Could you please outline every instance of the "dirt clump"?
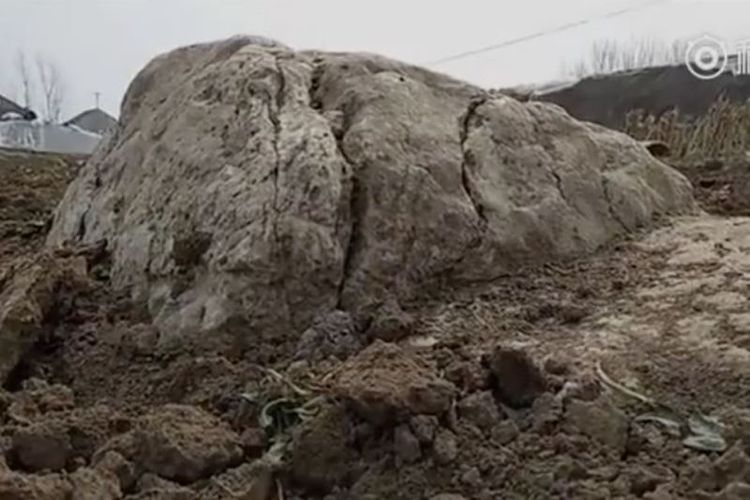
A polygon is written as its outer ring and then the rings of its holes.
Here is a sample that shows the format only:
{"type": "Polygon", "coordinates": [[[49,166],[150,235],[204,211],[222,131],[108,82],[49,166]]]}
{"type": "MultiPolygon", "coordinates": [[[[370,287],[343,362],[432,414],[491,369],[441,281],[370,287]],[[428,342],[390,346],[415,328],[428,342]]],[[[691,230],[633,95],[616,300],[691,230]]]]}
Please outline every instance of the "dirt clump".
{"type": "Polygon", "coordinates": [[[68,474],[27,475],[7,470],[0,469],[0,498],[11,500],[65,500],[69,499],[94,500],[117,500],[123,498],[122,494],[115,478],[111,475],[87,468],[79,468],[75,472],[68,474]]]}
{"type": "Polygon", "coordinates": [[[459,401],[457,405],[458,416],[471,422],[480,429],[485,430],[490,430],[502,419],[501,414],[493,395],[488,391],[482,391],[467,396],[459,401]]]}
{"type": "Polygon", "coordinates": [[[28,476],[13,472],[0,470],[0,498],[11,500],[64,500],[72,497],[73,491],[73,487],[70,482],[58,475],[32,476],[28,476]]]}
{"type": "Polygon", "coordinates": [[[323,410],[320,415],[300,427],[295,433],[295,444],[291,462],[291,479],[306,491],[329,492],[336,486],[347,484],[355,473],[358,456],[353,441],[353,423],[342,406],[332,406],[323,410]]]}
{"type": "Polygon", "coordinates": [[[45,333],[49,333],[66,302],[75,293],[86,288],[88,280],[87,261],[81,257],[62,258],[50,253],[45,252],[33,258],[20,258],[7,267],[0,269],[0,282],[3,286],[0,292],[0,368],[0,382],[7,385],[10,376],[28,350],[37,343],[45,333]]]}
{"type": "Polygon", "coordinates": [[[118,480],[120,488],[124,491],[129,491],[133,490],[137,478],[134,464],[126,459],[118,453],[110,450],[100,455],[94,464],[95,470],[104,471],[114,475],[118,480]]]}
{"type": "Polygon", "coordinates": [[[528,356],[526,352],[514,349],[509,349],[499,345],[492,353],[487,361],[491,374],[491,383],[500,400],[512,407],[529,407],[537,397],[544,392],[547,383],[541,371],[528,356]]]}
{"type": "Polygon", "coordinates": [[[406,337],[412,333],[414,324],[414,318],[393,301],[389,301],[377,310],[366,333],[370,339],[379,339],[388,342],[394,342],[406,337]]]}
{"type": "Polygon", "coordinates": [[[191,499],[197,498],[197,494],[193,491],[174,482],[165,479],[155,474],[146,472],[141,475],[135,487],[133,496],[136,498],[181,498],[183,497],[191,499]]]}
{"type": "Polygon", "coordinates": [[[69,476],[69,480],[72,486],[73,492],[73,498],[84,500],[117,500],[123,497],[119,486],[117,478],[106,472],[99,471],[88,468],[79,468],[69,476]]]}
{"type": "Polygon", "coordinates": [[[295,358],[311,361],[317,361],[332,356],[343,359],[359,351],[364,345],[364,337],[361,331],[361,327],[351,315],[343,311],[334,311],[317,318],[309,328],[303,332],[297,344],[295,358]]]}
{"type": "Polygon", "coordinates": [[[358,414],[364,419],[376,425],[405,420],[411,415],[427,415],[442,416],[449,410],[455,396],[455,387],[451,383],[436,376],[431,368],[397,345],[376,340],[367,348],[343,365],[336,377],[333,389],[334,393],[341,398],[358,414]]]}
{"type": "Polygon", "coordinates": [[[128,454],[129,450],[120,450],[124,456],[137,464],[146,471],[154,473],[161,477],[181,483],[191,483],[222,471],[241,462],[243,454],[239,436],[221,422],[198,408],[188,406],[168,405],[155,411],[136,422],[131,433],[135,448],[133,456],[128,454]]]}
{"type": "Polygon", "coordinates": [[[417,462],[421,457],[421,452],[420,441],[412,432],[409,426],[402,424],[394,429],[394,453],[399,459],[405,462],[417,462]]]}
{"type": "Polygon", "coordinates": [[[73,460],[82,459],[88,464],[97,449],[107,441],[116,431],[112,423],[124,418],[105,405],[68,411],[48,412],[34,419],[27,425],[18,425],[12,435],[12,447],[9,454],[21,469],[33,471],[49,470],[58,471],[73,465],[73,460]]]}
{"type": "Polygon", "coordinates": [[[573,400],[566,407],[565,418],[568,424],[576,428],[578,432],[581,432],[605,445],[610,447],[617,453],[621,455],[625,452],[628,436],[628,430],[629,422],[627,416],[606,400],[599,400],[592,402],[573,400]]]}

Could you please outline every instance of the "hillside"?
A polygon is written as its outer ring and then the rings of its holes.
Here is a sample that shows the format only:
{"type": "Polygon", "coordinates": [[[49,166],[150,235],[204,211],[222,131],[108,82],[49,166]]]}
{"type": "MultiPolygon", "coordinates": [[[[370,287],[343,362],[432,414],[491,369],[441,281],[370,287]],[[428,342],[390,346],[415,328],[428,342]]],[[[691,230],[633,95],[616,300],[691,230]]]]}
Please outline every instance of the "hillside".
{"type": "Polygon", "coordinates": [[[682,115],[703,116],[721,95],[731,102],[741,103],[750,99],[750,75],[735,75],[727,73],[713,80],[700,80],[691,74],[685,66],[663,66],[586,78],[577,83],[537,95],[535,99],[560,105],[576,118],[597,123],[615,129],[623,129],[627,112],[638,109],[657,117],[672,109],[678,109],[682,115]]]}

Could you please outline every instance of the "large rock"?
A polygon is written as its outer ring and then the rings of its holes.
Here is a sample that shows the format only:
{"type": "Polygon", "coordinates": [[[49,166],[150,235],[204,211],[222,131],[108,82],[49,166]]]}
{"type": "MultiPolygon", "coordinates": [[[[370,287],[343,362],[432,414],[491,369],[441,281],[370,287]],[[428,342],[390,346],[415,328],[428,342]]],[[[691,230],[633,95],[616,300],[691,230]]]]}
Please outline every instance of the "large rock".
{"type": "Polygon", "coordinates": [[[458,283],[490,279],[527,262],[536,263],[591,251],[614,237],[649,222],[655,214],[683,212],[694,208],[689,184],[681,175],[651,157],[644,147],[622,134],[574,120],[558,106],[491,96],[483,90],[429,71],[373,55],[301,52],[237,37],[227,41],[185,47],[154,59],[133,81],[123,103],[119,129],[80,172],[57,211],[48,244],[106,239],[113,254],[113,283],[146,300],[162,331],[177,336],[221,329],[246,339],[296,337],[320,314],[337,308],[351,312],[375,311],[389,296],[403,302],[437,279],[458,283]]]}

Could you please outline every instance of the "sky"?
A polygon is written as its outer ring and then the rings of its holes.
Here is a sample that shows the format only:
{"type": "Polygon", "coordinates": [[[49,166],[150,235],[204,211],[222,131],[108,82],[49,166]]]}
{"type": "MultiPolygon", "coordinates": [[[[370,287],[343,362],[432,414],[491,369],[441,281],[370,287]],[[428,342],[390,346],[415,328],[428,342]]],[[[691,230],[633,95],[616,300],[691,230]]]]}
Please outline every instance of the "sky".
{"type": "Polygon", "coordinates": [[[668,43],[675,39],[690,40],[707,33],[726,41],[750,37],[750,0],[669,0],[637,10],[646,0],[197,0],[0,0],[0,93],[16,99],[19,95],[14,61],[19,50],[32,59],[39,55],[57,65],[66,83],[63,117],[70,117],[95,105],[95,92],[100,93],[101,108],[117,117],[121,100],[130,81],[149,60],[160,53],[187,44],[245,34],[268,36],[295,48],[373,52],[427,66],[486,87],[501,87],[558,80],[564,76],[564,69],[589,54],[592,44],[601,39],[615,39],[625,42],[650,38],[668,43]],[[544,31],[581,20],[591,21],[574,28],[444,64],[426,64],[449,56],[544,31]],[[605,17],[608,13],[635,6],[636,10],[619,16],[605,17]]]}

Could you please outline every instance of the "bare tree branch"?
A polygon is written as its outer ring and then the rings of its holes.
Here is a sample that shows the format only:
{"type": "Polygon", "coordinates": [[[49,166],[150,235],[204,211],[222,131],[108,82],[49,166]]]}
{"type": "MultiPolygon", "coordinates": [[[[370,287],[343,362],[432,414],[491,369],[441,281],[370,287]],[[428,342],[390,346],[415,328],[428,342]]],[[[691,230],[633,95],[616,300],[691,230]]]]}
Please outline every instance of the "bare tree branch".
{"type": "Polygon", "coordinates": [[[26,57],[24,51],[18,50],[15,61],[17,76],[19,80],[18,84],[20,85],[23,99],[23,106],[29,109],[33,107],[32,97],[34,90],[30,72],[28,66],[26,57]]]}
{"type": "Polygon", "coordinates": [[[593,43],[589,54],[573,64],[565,66],[570,69],[571,76],[579,78],[616,72],[638,69],[663,64],[678,64],[683,61],[687,44],[682,41],[676,41],[671,44],[667,44],[652,38],[647,38],[626,42],[610,39],[599,40],[593,43]]]}
{"type": "Polygon", "coordinates": [[[56,123],[60,121],[64,99],[64,83],[57,65],[50,61],[38,55],[36,59],[37,75],[39,82],[43,108],[42,113],[45,121],[56,123]]]}
{"type": "Polygon", "coordinates": [[[61,118],[66,88],[60,69],[54,62],[38,54],[31,65],[24,50],[17,50],[14,62],[14,72],[11,82],[11,91],[6,95],[12,95],[15,101],[16,97],[24,107],[37,113],[46,122],[59,122],[61,118]]]}

